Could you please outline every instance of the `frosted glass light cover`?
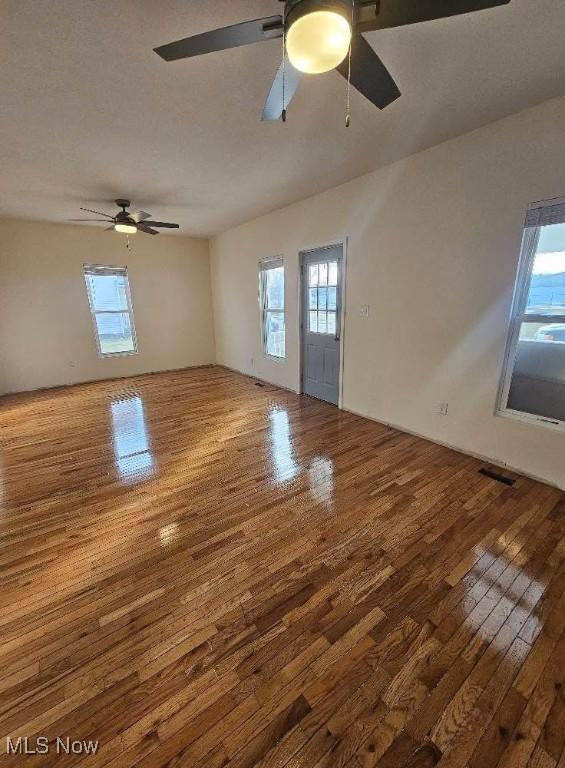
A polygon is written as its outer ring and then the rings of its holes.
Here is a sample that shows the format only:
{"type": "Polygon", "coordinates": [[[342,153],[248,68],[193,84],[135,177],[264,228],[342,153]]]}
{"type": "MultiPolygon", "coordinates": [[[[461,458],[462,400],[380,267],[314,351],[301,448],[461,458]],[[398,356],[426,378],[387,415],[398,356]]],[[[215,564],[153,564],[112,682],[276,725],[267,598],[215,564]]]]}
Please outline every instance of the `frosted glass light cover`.
{"type": "Polygon", "coordinates": [[[338,66],[344,59],[348,53],[351,40],[351,28],[349,22],[341,14],[331,11],[316,11],[298,18],[291,26],[287,33],[286,46],[290,61],[295,68],[305,73],[316,74],[326,72],[338,66]]]}

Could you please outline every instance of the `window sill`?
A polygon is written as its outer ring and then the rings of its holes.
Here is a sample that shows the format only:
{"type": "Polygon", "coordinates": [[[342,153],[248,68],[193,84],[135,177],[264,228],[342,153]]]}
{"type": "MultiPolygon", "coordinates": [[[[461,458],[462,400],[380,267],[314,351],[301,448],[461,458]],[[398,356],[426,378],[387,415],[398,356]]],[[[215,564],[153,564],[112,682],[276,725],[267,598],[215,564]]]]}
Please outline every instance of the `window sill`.
{"type": "Polygon", "coordinates": [[[499,409],[494,413],[497,416],[525,423],[550,429],[553,431],[565,432],[565,422],[550,419],[550,418],[513,410],[508,408],[503,409],[499,409]]]}
{"type": "Polygon", "coordinates": [[[263,353],[263,355],[264,359],[279,363],[284,362],[286,362],[286,357],[282,357],[271,355],[267,353],[263,353]]]}
{"type": "Polygon", "coordinates": [[[111,358],[131,356],[139,354],[139,350],[134,350],[130,351],[110,353],[104,353],[98,352],[98,357],[101,359],[106,359],[111,358]]]}

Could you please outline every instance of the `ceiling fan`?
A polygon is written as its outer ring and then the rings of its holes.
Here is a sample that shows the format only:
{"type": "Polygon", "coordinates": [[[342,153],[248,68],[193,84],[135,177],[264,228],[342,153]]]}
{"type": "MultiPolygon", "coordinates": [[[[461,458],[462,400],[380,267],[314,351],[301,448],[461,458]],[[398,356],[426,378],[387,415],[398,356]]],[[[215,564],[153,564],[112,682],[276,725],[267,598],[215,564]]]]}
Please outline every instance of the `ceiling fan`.
{"type": "Polygon", "coordinates": [[[262,113],[262,120],[286,120],[286,110],[298,87],[302,73],[317,74],[335,69],[376,106],[382,110],[401,95],[398,87],[382,61],[364,38],[361,33],[473,12],[508,4],[511,0],[278,0],[284,3],[283,15],[275,15],[241,23],[189,37],[155,48],[155,52],[166,61],[172,61],[276,38],[283,38],[283,60],[275,77],[262,113]]]}
{"type": "Polygon", "coordinates": [[[107,230],[113,230],[127,235],[134,234],[138,231],[153,235],[159,234],[156,228],[165,228],[178,229],[180,225],[173,223],[162,222],[151,220],[151,214],[144,211],[138,211],[132,214],[126,210],[132,205],[128,199],[115,199],[116,206],[123,209],[113,216],[109,214],[81,207],[81,210],[104,217],[99,219],[85,218],[71,219],[68,221],[77,222],[102,222],[108,224],[107,230]]]}

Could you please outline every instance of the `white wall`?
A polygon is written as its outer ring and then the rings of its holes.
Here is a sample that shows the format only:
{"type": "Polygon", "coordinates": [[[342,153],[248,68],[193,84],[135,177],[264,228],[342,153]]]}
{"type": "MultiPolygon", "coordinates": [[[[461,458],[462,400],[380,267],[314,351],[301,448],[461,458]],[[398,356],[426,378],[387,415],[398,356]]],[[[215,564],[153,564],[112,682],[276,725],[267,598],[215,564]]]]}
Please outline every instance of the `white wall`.
{"type": "Polygon", "coordinates": [[[565,434],[544,427],[493,416],[526,208],[530,202],[564,195],[563,140],[565,133],[565,99],[557,99],[505,119],[319,195],[232,229],[210,241],[217,362],[293,389],[299,390],[298,319],[298,250],[348,237],[344,375],[344,407],[497,461],[565,488],[565,434]],[[285,256],[287,290],[287,360],[279,363],[264,358],[261,351],[257,297],[257,262],[262,258],[278,254],[285,256]],[[449,416],[437,415],[439,402],[449,402],[449,416]],[[370,304],[369,318],[359,316],[360,305],[370,304]]]}
{"type": "Polygon", "coordinates": [[[210,286],[208,245],[205,240],[168,236],[151,237],[139,234],[131,238],[132,250],[125,250],[125,237],[91,227],[10,220],[1,220],[0,225],[0,394],[57,385],[214,363],[215,358],[210,286]],[[82,267],[84,263],[127,266],[130,283],[139,351],[137,355],[101,359],[97,355],[82,267]]]}

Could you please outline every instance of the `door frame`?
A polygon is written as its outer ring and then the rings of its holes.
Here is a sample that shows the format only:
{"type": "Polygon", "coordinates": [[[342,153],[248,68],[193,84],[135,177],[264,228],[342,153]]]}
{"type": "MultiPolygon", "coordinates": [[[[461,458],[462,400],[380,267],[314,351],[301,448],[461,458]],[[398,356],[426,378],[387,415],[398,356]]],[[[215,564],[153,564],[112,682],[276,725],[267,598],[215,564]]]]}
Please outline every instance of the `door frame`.
{"type": "Polygon", "coordinates": [[[303,261],[303,256],[315,251],[338,246],[342,247],[341,294],[340,323],[340,356],[338,409],[343,409],[344,350],[345,334],[346,302],[346,289],[348,236],[339,239],[302,247],[298,250],[298,319],[299,341],[299,394],[303,394],[303,369],[304,365],[303,338],[303,325],[304,321],[303,310],[303,282],[304,278],[303,261]]]}

